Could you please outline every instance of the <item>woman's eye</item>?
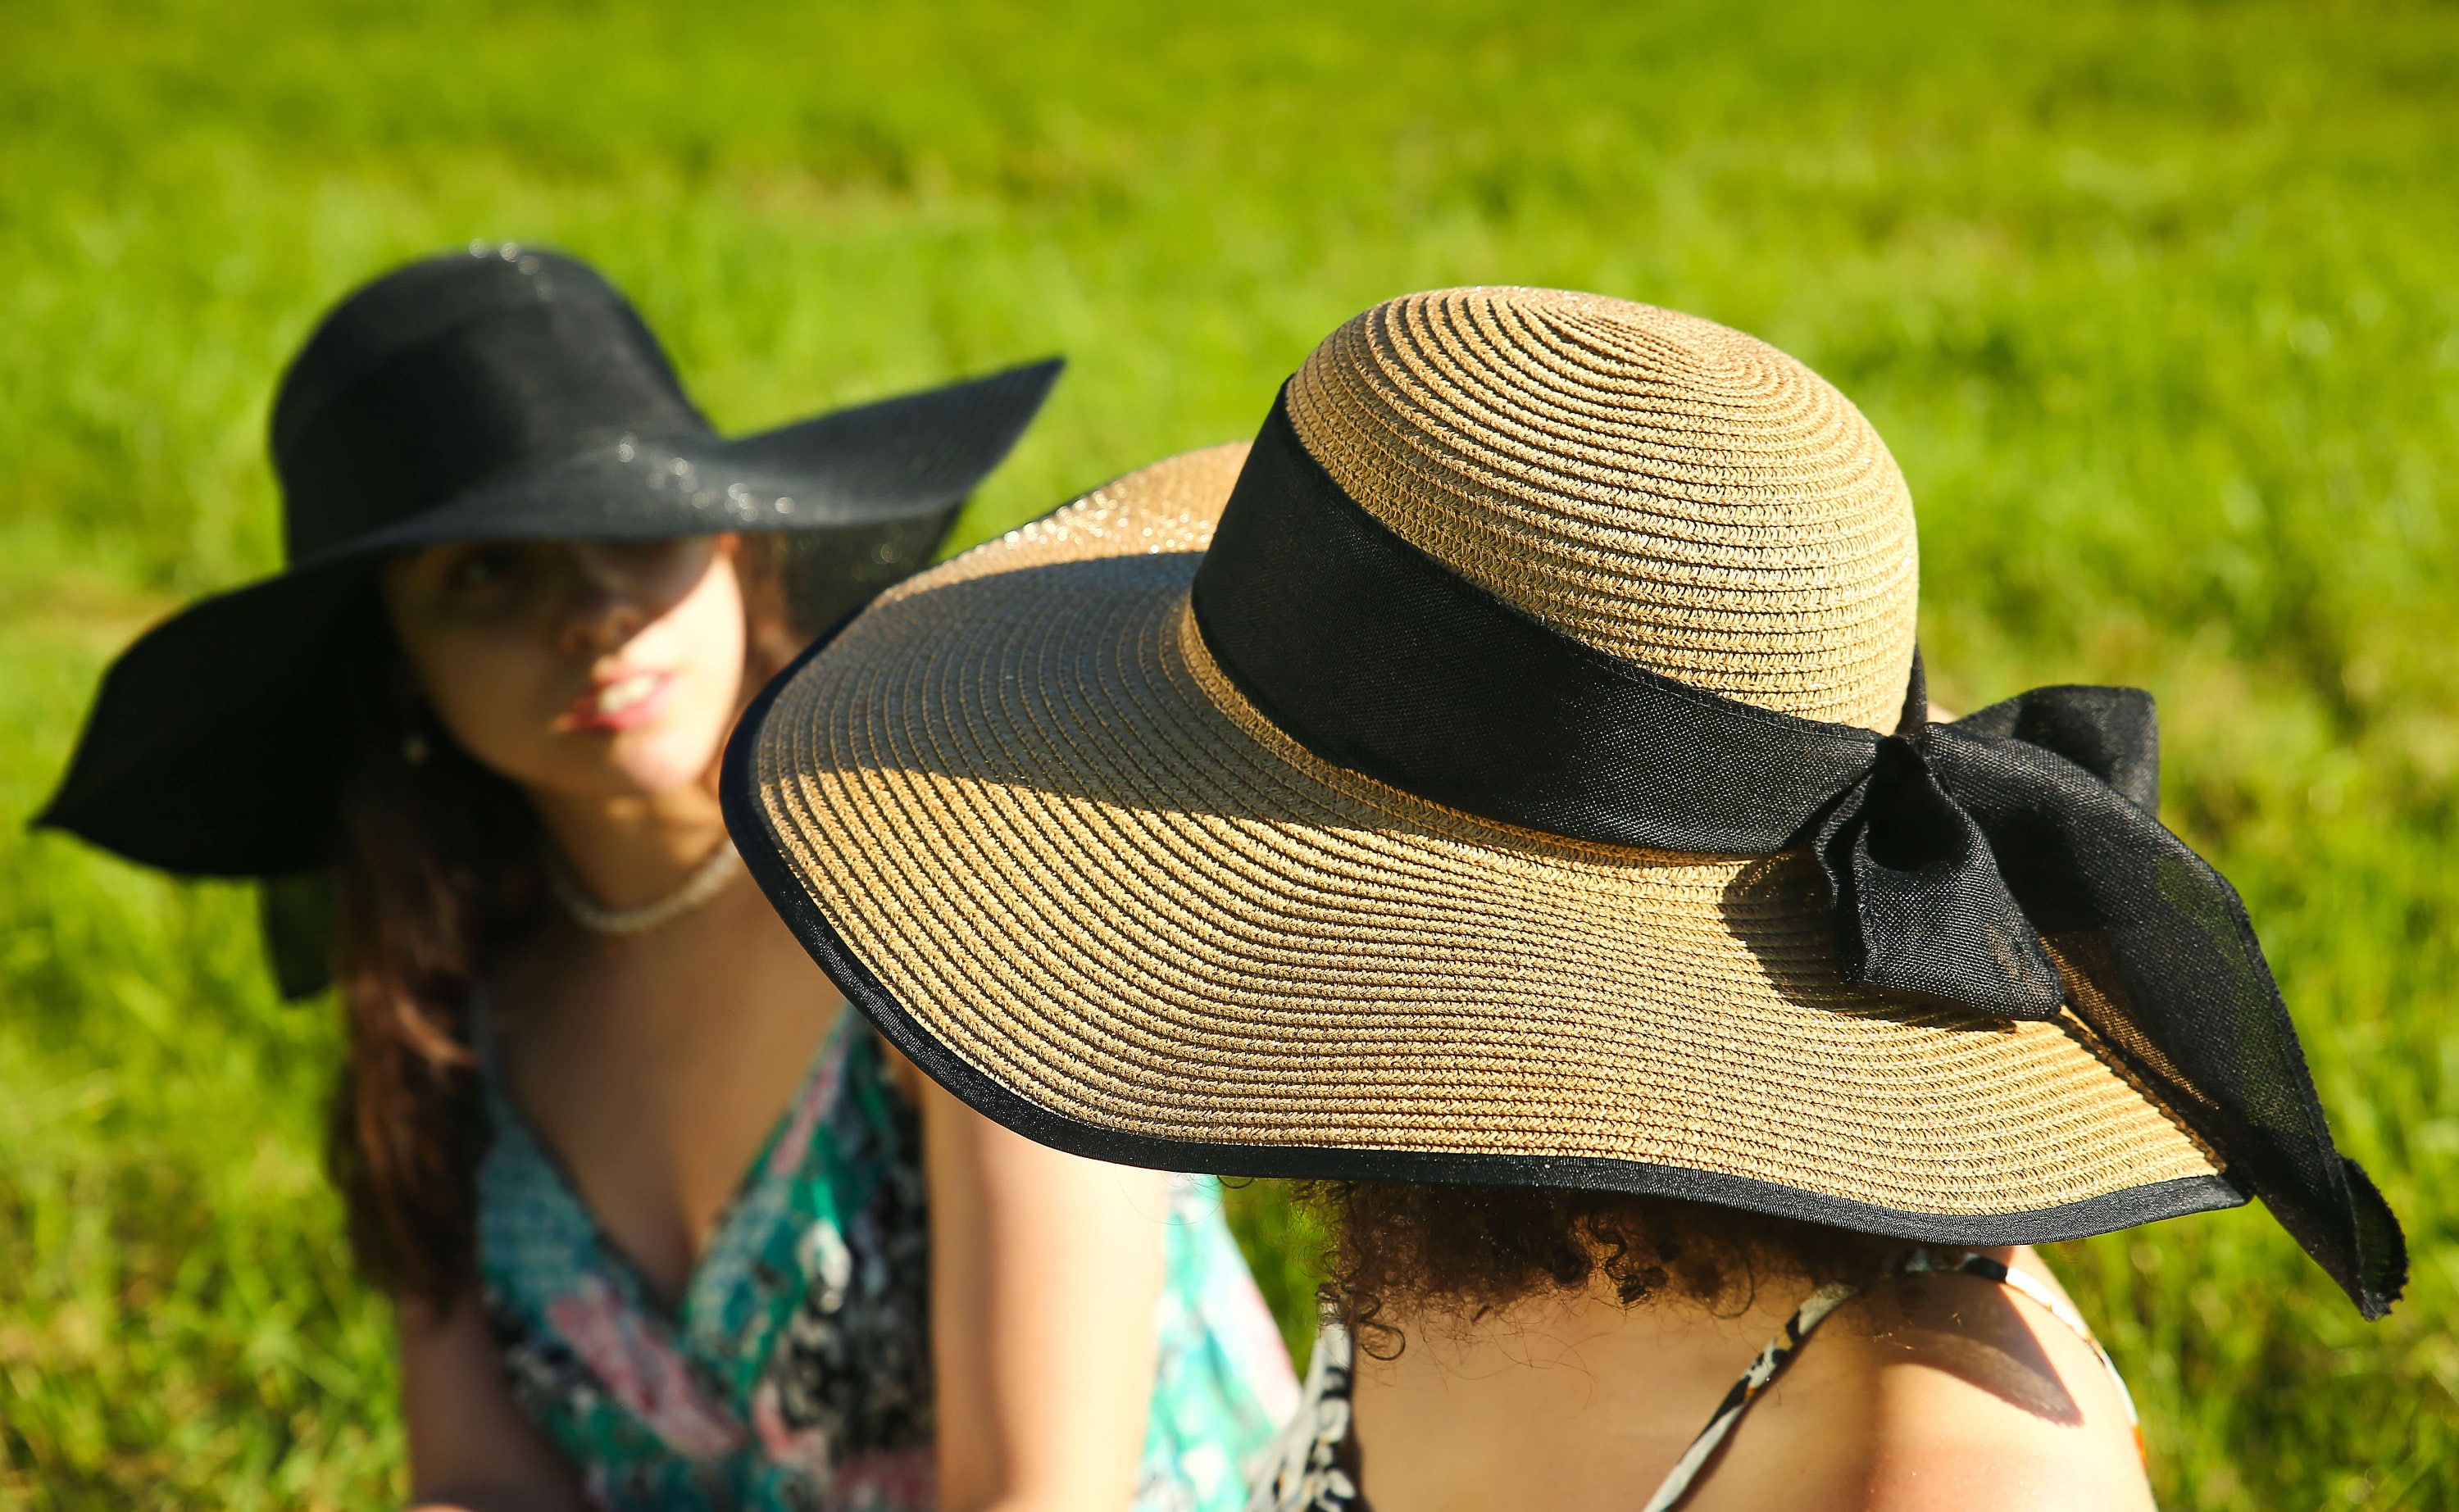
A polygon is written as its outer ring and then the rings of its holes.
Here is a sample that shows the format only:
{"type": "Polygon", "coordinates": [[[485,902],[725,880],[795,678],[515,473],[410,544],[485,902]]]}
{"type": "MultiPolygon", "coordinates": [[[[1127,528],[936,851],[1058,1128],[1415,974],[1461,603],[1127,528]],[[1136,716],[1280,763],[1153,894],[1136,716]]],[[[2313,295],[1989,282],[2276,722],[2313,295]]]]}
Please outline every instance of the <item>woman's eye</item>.
{"type": "Polygon", "coordinates": [[[510,550],[481,550],[468,553],[453,563],[448,574],[447,584],[456,592],[468,592],[482,589],[511,578],[517,567],[516,553],[510,550]]]}

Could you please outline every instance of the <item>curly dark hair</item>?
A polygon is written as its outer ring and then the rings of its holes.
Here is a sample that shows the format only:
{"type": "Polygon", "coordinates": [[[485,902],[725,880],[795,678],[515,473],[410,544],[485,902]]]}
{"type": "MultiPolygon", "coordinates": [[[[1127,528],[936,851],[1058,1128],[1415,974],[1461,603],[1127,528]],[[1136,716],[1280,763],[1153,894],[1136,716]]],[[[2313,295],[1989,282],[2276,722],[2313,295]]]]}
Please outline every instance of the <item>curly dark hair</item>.
{"type": "Polygon", "coordinates": [[[1423,1319],[1477,1320],[1528,1299],[1584,1293],[1602,1281],[1627,1308],[1656,1298],[1683,1298],[1715,1307],[1747,1309],[1762,1281],[1776,1278],[1813,1285],[1864,1281],[1882,1270],[1903,1241],[1685,1200],[1602,1191],[1315,1181],[1293,1184],[1293,1198],[1327,1232],[1332,1248],[1321,1299],[1364,1352],[1377,1358],[1396,1358],[1404,1346],[1403,1326],[1423,1319]]]}

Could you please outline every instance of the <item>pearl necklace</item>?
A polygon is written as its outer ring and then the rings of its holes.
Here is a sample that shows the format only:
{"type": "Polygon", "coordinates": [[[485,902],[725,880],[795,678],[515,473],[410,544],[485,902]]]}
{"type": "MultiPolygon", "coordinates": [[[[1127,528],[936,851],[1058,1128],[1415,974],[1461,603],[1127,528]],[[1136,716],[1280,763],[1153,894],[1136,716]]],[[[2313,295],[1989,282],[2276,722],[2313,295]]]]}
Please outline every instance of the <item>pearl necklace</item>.
{"type": "Polygon", "coordinates": [[[725,840],[673,892],[630,909],[606,909],[590,898],[561,857],[550,850],[545,856],[547,877],[557,900],[575,922],[593,933],[610,935],[630,935],[653,929],[709,901],[731,878],[741,862],[731,838],[725,840]]]}

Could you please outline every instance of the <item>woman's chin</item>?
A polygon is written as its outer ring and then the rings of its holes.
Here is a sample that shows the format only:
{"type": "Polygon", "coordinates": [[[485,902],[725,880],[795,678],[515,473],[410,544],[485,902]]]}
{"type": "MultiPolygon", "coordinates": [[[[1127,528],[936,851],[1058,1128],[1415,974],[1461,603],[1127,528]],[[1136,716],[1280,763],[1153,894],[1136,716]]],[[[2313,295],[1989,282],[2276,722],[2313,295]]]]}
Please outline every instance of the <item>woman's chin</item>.
{"type": "Polygon", "coordinates": [[[669,738],[619,738],[588,753],[572,752],[573,759],[557,764],[558,768],[545,785],[568,796],[604,801],[652,800],[679,790],[701,786],[719,751],[714,741],[685,741],[669,738]]]}

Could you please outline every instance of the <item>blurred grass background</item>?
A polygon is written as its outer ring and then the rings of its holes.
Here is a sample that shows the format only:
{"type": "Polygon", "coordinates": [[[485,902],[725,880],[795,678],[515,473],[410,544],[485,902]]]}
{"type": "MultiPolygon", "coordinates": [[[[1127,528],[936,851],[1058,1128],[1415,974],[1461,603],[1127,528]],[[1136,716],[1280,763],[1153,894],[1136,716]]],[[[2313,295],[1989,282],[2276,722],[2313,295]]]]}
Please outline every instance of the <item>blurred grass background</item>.
{"type": "MultiPolygon", "coordinates": [[[[473,239],[542,241],[593,258],[640,300],[708,410],[729,430],[1059,349],[1075,363],[1045,419],[965,519],[976,539],[1170,450],[1251,434],[1281,376],[1335,324],[1385,294],[1474,281],[1566,284],[1682,307],[1768,337],[1835,379],[1889,437],[1922,505],[1925,643],[1943,701],[1965,708],[2044,681],[2136,682],[2159,694],[2168,728],[2167,816],[2241,886],[2305,1035],[2337,1131],[2406,1218],[2416,1267],[2408,1302],[2368,1327],[2259,1210],[2194,1219],[2060,1249],[2056,1258],[2136,1389],[2164,1504],[2191,1508],[2459,1507],[2459,11],[2447,4],[1663,5],[1253,0],[1233,6],[521,3],[505,0],[0,0],[0,1507],[368,1506],[402,1493],[385,1308],[350,1280],[315,1143],[336,1042],[330,1007],[274,1003],[241,889],[176,886],[17,824],[46,797],[103,661],[168,606],[274,566],[277,518],[262,437],[278,368],[329,300],[392,262],[473,239]]],[[[1268,1186],[1233,1198],[1266,1282],[1302,1330],[1309,1249],[1268,1186]]]]}

